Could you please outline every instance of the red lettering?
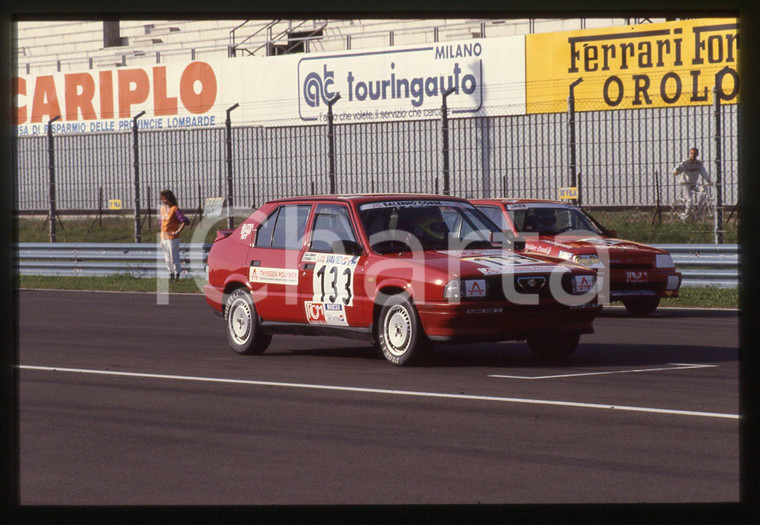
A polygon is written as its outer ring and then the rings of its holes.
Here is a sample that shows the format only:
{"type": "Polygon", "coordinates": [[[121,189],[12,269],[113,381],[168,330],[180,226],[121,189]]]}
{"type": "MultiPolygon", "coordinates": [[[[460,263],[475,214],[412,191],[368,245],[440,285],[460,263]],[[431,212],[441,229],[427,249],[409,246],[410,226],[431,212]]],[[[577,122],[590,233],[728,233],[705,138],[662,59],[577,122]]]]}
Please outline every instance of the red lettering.
{"type": "Polygon", "coordinates": [[[114,117],[113,79],[111,71],[101,71],[99,75],[100,109],[100,119],[113,119],[114,117]]]}
{"type": "Polygon", "coordinates": [[[93,99],[95,91],[95,84],[91,75],[87,73],[81,73],[77,74],[69,74],[65,75],[65,92],[66,120],[73,121],[78,120],[80,109],[84,120],[93,120],[96,118],[95,111],[93,104],[93,99]]]}
{"type": "Polygon", "coordinates": [[[166,66],[153,67],[154,110],[154,116],[177,115],[178,111],[177,97],[167,97],[167,89],[166,66]]]}
{"type": "MultiPolygon", "coordinates": [[[[17,77],[13,79],[12,86],[12,97],[15,105],[17,102],[17,98],[20,96],[26,96],[26,79],[17,77]]],[[[16,106],[16,110],[13,114],[12,123],[14,125],[19,125],[25,123],[27,119],[27,112],[26,105],[16,106]]]]}
{"type": "Polygon", "coordinates": [[[32,123],[41,123],[44,114],[52,118],[61,115],[54,79],[55,78],[51,75],[37,77],[32,104],[32,123]]]}
{"type": "Polygon", "coordinates": [[[187,67],[183,72],[180,81],[180,97],[185,108],[190,112],[194,114],[201,114],[206,112],[212,108],[215,102],[217,91],[217,81],[211,66],[203,62],[194,62],[187,67]],[[200,82],[201,86],[200,92],[196,94],[195,87],[195,82],[200,82]]]}
{"type": "Polygon", "coordinates": [[[131,106],[145,102],[149,96],[150,88],[150,83],[147,73],[142,69],[131,69],[127,70],[118,70],[119,100],[119,118],[131,118],[131,106]]]}

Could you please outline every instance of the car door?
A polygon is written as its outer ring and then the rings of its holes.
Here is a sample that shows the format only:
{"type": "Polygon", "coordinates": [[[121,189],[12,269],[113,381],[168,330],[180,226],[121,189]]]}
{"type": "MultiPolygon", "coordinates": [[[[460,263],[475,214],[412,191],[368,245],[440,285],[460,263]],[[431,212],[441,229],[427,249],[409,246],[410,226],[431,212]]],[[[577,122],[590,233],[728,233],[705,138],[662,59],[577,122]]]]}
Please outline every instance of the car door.
{"type": "Polygon", "coordinates": [[[254,245],[248,251],[248,276],[257,310],[263,320],[285,322],[303,322],[303,316],[298,297],[299,271],[298,265],[301,258],[307,222],[312,204],[284,204],[277,207],[261,224],[257,230],[254,245]]]}
{"type": "Polygon", "coordinates": [[[305,321],[310,324],[341,326],[362,326],[362,298],[364,293],[361,277],[361,271],[368,255],[361,249],[348,206],[344,204],[328,203],[318,203],[315,207],[314,215],[307,240],[307,247],[301,259],[299,282],[299,297],[304,307],[305,321]]]}

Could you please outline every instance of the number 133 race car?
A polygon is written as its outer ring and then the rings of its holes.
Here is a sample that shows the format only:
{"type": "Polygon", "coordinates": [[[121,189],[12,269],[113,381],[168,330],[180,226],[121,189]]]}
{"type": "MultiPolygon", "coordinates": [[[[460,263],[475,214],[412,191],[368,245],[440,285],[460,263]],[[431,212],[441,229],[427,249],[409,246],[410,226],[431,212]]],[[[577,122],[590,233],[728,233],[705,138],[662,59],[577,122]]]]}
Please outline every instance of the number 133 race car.
{"type": "Polygon", "coordinates": [[[506,236],[491,220],[464,199],[434,195],[391,195],[308,196],[267,202],[234,230],[220,230],[208,256],[208,282],[204,290],[208,304],[224,318],[228,343],[239,355],[264,353],[275,333],[345,336],[377,344],[387,360],[396,365],[408,365],[426,354],[434,342],[526,340],[532,351],[543,359],[561,359],[575,351],[581,335],[593,332],[593,321],[600,311],[595,270],[561,259],[523,253],[524,240],[506,236]]]}

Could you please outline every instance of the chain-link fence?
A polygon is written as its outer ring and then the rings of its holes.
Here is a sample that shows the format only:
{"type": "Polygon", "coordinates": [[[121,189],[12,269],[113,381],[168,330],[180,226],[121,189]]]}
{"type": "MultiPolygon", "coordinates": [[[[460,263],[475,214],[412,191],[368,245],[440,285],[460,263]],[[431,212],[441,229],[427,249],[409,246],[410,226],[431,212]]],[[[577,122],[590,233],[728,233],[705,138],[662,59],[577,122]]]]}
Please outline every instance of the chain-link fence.
{"type": "MultiPolygon", "coordinates": [[[[584,206],[668,206],[678,195],[678,186],[671,172],[685,158],[690,147],[696,146],[710,175],[716,171],[715,115],[711,106],[623,110],[601,110],[579,102],[575,109],[575,170],[584,206]]],[[[565,113],[461,118],[451,113],[448,122],[451,193],[467,197],[504,196],[557,199],[558,188],[571,186],[569,114],[565,113]]],[[[443,144],[441,119],[429,120],[334,124],[336,192],[340,193],[395,192],[443,193],[443,144]]],[[[329,192],[328,125],[274,125],[233,124],[231,131],[234,205],[255,207],[273,198],[329,192]]],[[[139,130],[138,155],[142,212],[157,208],[160,189],[173,188],[183,208],[199,208],[207,197],[226,196],[227,159],[224,127],[189,129],[139,130]]],[[[134,208],[134,157],[132,132],[87,134],[56,134],[54,144],[56,209],[61,212],[91,213],[106,206],[102,200],[120,199],[124,210],[134,208]]],[[[16,137],[15,142],[16,182],[16,209],[21,212],[47,213],[49,209],[49,141],[47,137],[16,137]]],[[[724,205],[733,206],[738,199],[738,104],[721,106],[720,164],[722,175],[724,205]]]]}

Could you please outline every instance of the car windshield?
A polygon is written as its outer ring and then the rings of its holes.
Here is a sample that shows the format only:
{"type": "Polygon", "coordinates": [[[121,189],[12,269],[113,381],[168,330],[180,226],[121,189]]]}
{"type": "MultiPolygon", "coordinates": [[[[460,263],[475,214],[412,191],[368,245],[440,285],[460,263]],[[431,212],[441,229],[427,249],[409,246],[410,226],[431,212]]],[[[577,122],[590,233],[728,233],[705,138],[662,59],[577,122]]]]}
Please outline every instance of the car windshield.
{"type": "Polygon", "coordinates": [[[500,233],[498,227],[473,206],[468,203],[456,201],[386,201],[374,202],[361,205],[359,209],[360,220],[370,242],[371,248],[378,253],[386,253],[403,251],[456,249],[493,247],[492,235],[500,233]]]}
{"type": "Polygon", "coordinates": [[[603,235],[602,230],[586,215],[579,209],[566,206],[550,206],[509,205],[508,209],[518,234],[531,234],[554,235],[575,230],[587,231],[599,235],[603,235]]]}

